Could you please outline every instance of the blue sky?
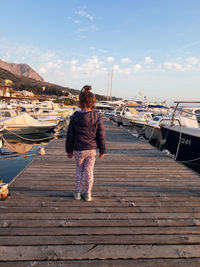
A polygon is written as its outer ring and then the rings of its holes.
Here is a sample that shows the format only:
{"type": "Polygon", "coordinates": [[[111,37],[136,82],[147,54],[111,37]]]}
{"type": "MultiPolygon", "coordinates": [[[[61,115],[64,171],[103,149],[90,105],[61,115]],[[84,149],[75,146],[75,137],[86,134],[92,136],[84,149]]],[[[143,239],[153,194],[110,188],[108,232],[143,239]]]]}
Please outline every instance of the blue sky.
{"type": "Polygon", "coordinates": [[[108,76],[113,69],[113,95],[120,97],[131,98],[137,97],[141,91],[149,100],[166,100],[170,102],[177,100],[200,100],[200,11],[200,0],[194,0],[83,0],[0,0],[1,11],[0,22],[0,58],[8,62],[27,63],[41,75],[46,81],[78,89],[87,84],[93,85],[93,92],[106,95],[108,86],[108,76]]]}

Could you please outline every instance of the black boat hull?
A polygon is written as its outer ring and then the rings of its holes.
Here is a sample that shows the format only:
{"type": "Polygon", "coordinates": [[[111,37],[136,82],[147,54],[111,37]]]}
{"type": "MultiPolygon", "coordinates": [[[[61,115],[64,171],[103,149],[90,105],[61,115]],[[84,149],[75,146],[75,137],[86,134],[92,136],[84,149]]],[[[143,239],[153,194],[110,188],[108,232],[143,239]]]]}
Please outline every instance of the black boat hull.
{"type": "Polygon", "coordinates": [[[188,134],[182,132],[181,135],[179,131],[176,131],[167,127],[161,126],[161,130],[163,138],[164,142],[165,141],[164,145],[164,149],[166,149],[173,155],[176,160],[180,161],[184,161],[200,163],[200,137],[188,134]]]}

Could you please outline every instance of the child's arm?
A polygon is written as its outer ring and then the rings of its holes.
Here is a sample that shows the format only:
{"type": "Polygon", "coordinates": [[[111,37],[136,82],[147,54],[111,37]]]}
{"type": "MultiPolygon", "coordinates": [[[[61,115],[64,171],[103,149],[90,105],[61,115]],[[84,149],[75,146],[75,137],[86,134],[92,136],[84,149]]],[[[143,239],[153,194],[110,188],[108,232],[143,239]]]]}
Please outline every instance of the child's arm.
{"type": "Polygon", "coordinates": [[[74,141],[75,134],[74,132],[73,121],[73,117],[70,121],[70,122],[68,126],[66,140],[66,144],[65,144],[67,155],[68,158],[72,158],[73,157],[74,141]]]}
{"type": "Polygon", "coordinates": [[[104,129],[104,125],[102,120],[99,116],[98,125],[96,138],[98,149],[99,147],[99,158],[103,158],[105,153],[107,152],[106,143],[105,133],[104,129]]]}

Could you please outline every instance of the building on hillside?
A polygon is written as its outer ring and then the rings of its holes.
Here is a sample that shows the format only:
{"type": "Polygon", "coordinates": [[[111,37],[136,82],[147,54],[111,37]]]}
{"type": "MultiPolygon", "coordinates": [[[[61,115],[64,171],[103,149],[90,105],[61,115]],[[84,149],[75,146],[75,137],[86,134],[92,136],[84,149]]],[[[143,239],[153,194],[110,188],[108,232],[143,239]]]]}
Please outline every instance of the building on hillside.
{"type": "Polygon", "coordinates": [[[68,98],[76,100],[79,100],[79,94],[73,95],[73,94],[69,92],[68,97],[68,98]]]}
{"type": "Polygon", "coordinates": [[[18,92],[21,93],[23,96],[28,97],[34,97],[34,93],[31,92],[26,90],[23,90],[18,92]]]}
{"type": "Polygon", "coordinates": [[[11,80],[5,79],[1,79],[1,86],[5,87],[9,87],[13,85],[13,82],[11,80]]]}
{"type": "Polygon", "coordinates": [[[10,89],[5,87],[1,87],[0,90],[0,96],[5,97],[10,97],[10,89]]]}

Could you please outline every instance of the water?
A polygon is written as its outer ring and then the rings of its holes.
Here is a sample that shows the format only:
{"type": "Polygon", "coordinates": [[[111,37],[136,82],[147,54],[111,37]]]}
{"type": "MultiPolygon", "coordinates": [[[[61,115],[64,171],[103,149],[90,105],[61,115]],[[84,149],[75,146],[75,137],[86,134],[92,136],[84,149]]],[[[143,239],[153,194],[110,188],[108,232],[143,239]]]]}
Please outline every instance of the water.
{"type": "Polygon", "coordinates": [[[40,149],[45,146],[48,142],[33,143],[29,142],[25,142],[21,140],[17,140],[13,139],[11,140],[7,140],[3,142],[3,146],[0,150],[1,154],[0,155],[0,180],[3,180],[3,182],[9,183],[13,178],[27,166],[34,158],[37,154],[40,149]]]}
{"type": "Polygon", "coordinates": [[[0,171],[1,169],[0,179],[4,181],[2,182],[8,183],[22,170],[26,167],[26,166],[33,158],[34,157],[30,157],[26,158],[21,158],[5,159],[1,158],[0,161],[0,171]]]}

